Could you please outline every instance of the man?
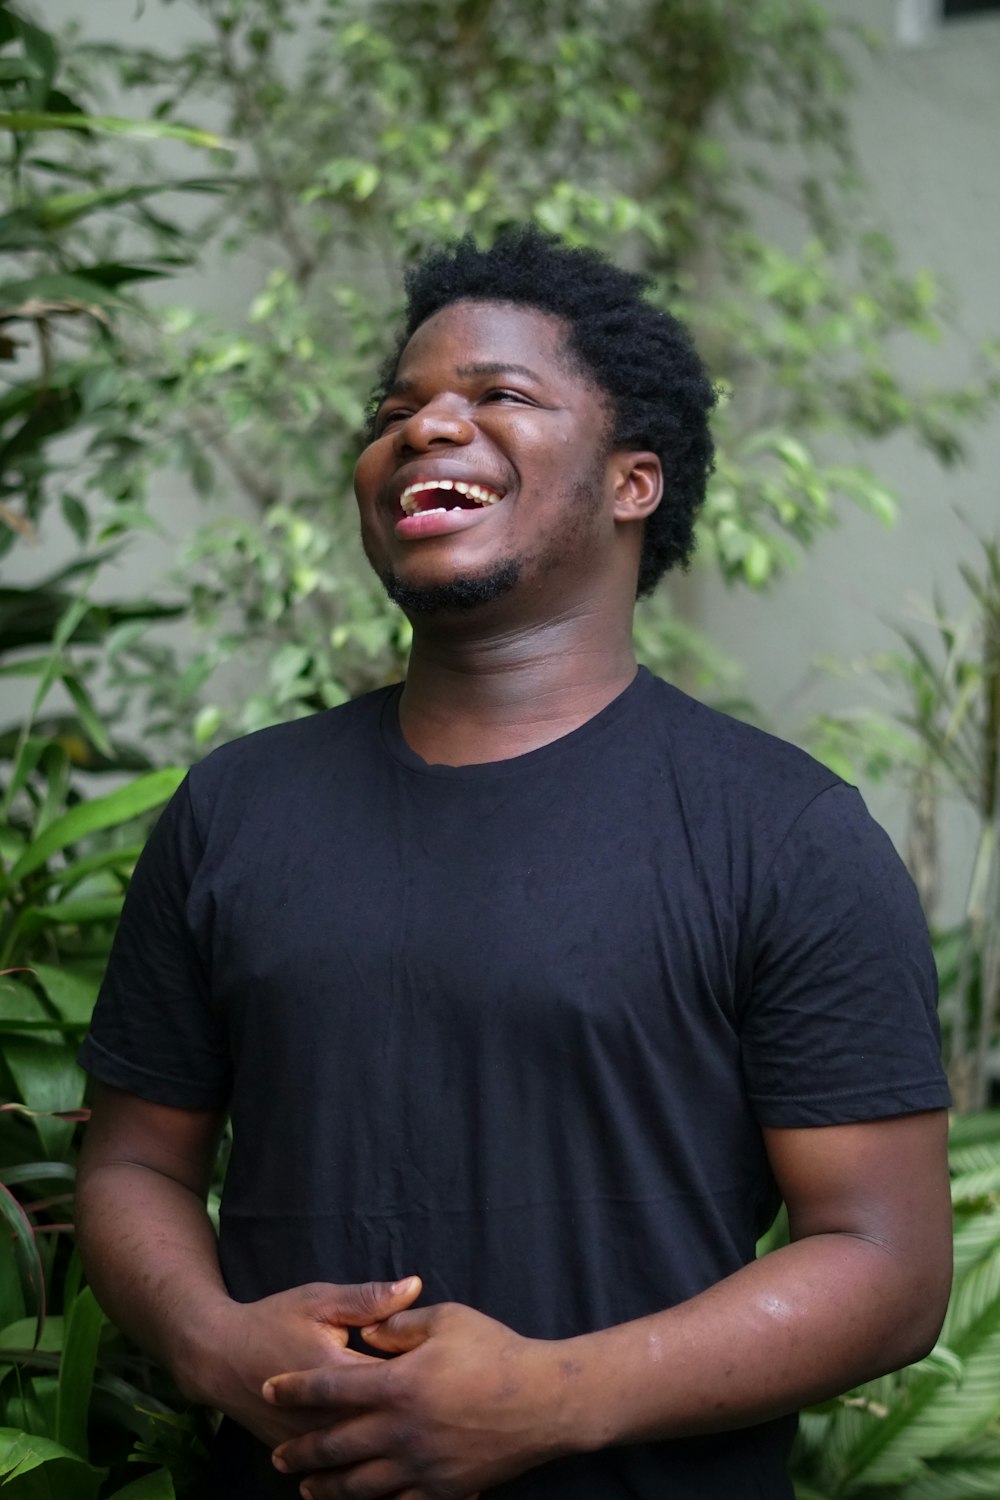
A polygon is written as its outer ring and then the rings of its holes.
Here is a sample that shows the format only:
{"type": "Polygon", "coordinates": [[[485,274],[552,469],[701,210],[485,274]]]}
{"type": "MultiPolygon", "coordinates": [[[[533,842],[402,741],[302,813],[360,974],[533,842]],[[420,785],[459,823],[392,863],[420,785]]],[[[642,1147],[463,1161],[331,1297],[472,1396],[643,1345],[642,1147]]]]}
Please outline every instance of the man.
{"type": "Polygon", "coordinates": [[[711,387],[683,329],[642,300],[639,279],[533,231],[514,231],[483,253],[467,241],[414,269],[404,338],[387,370],[355,479],[366,554],[415,627],[407,683],[225,747],[196,768],[159,823],[138,869],[83,1062],[101,1082],[81,1173],[78,1225],[88,1274],[109,1314],[168,1363],[186,1393],[225,1412],[211,1494],[455,1500],[468,1496],[779,1500],[792,1494],[784,1468],[796,1408],[923,1355],[935,1341],[949,1289],[950,1224],[932,962],[913,888],[855,792],[799,751],[704,708],[636,667],[630,638],[634,597],[687,555],[711,460],[711,387]],[[235,1124],[218,1250],[202,1201],[225,1113],[235,1124]],[[784,1197],[793,1243],[758,1262],[753,1247],[784,1197]]]}

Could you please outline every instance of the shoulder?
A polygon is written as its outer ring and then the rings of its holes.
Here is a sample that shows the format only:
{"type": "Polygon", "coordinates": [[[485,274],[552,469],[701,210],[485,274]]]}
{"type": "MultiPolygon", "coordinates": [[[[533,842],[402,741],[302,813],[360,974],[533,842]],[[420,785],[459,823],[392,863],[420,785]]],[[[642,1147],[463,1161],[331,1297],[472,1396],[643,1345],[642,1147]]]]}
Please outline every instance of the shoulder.
{"type": "MultiPolygon", "coordinates": [[[[658,678],[645,674],[648,723],[660,757],[666,760],[684,801],[754,824],[762,822],[790,826],[800,814],[825,792],[839,793],[854,801],[858,795],[835,773],[800,748],[772,734],[704,704],[658,678]]],[[[842,800],[837,795],[822,802],[842,800]]]]}
{"type": "Polygon", "coordinates": [[[221,814],[242,809],[263,798],[275,799],[281,788],[307,788],[315,775],[346,772],[360,760],[370,760],[385,705],[396,689],[389,687],[376,690],[337,707],[299,719],[265,728],[220,746],[192,768],[186,783],[194,816],[199,825],[221,814]]]}

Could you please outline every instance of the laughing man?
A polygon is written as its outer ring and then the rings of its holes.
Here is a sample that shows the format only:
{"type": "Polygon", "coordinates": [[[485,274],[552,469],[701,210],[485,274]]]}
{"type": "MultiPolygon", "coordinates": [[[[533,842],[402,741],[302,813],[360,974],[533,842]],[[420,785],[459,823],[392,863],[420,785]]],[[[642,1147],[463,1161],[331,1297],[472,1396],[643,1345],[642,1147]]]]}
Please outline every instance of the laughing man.
{"type": "Polygon", "coordinates": [[[159,822],[137,870],[83,1061],[99,1083],[79,1187],[79,1233],[89,1275],[107,1312],[166,1363],[187,1395],[223,1411],[211,1496],[459,1500],[487,1490],[506,1500],[785,1500],[794,1411],[925,1354],[940,1328],[949,1282],[950,1222],[933,967],[913,887],[855,791],[796,749],[711,711],[636,666],[631,637],[633,601],[688,555],[711,461],[712,388],[682,326],[644,300],[641,282],[592,254],[522,229],[482,252],[467,242],[428,257],[410,274],[407,324],[381,384],[355,481],[366,556],[414,626],[407,682],[226,746],[195,768],[159,822]],[[235,1130],[217,1243],[203,1201],[225,1117],[235,1130]],[[792,1243],[759,1261],[753,1247],[784,1199],[792,1243]]]}

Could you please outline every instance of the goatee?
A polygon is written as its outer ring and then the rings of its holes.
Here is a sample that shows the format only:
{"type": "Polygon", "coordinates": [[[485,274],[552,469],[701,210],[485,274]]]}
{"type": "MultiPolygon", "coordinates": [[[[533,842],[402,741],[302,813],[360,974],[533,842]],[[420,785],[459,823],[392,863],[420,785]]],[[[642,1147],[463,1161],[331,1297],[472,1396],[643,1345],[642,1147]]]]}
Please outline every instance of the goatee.
{"type": "Polygon", "coordinates": [[[512,559],[499,564],[488,572],[472,576],[456,578],[445,584],[426,587],[408,585],[391,572],[385,572],[379,575],[388,595],[407,615],[465,611],[491,603],[514,588],[520,576],[520,564],[512,559]]]}

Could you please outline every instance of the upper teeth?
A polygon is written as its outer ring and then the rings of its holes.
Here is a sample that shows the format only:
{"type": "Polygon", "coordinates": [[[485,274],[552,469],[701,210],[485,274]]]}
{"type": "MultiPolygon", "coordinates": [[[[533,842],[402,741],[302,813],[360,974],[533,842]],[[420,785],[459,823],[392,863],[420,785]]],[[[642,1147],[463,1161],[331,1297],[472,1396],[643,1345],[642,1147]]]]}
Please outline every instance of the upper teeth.
{"type": "Polygon", "coordinates": [[[473,498],[479,505],[491,505],[497,503],[502,497],[495,492],[477,484],[457,480],[442,479],[417,481],[405,489],[400,499],[401,508],[409,515],[415,514],[420,508],[416,500],[417,494],[431,490],[456,490],[459,494],[473,498]]]}

